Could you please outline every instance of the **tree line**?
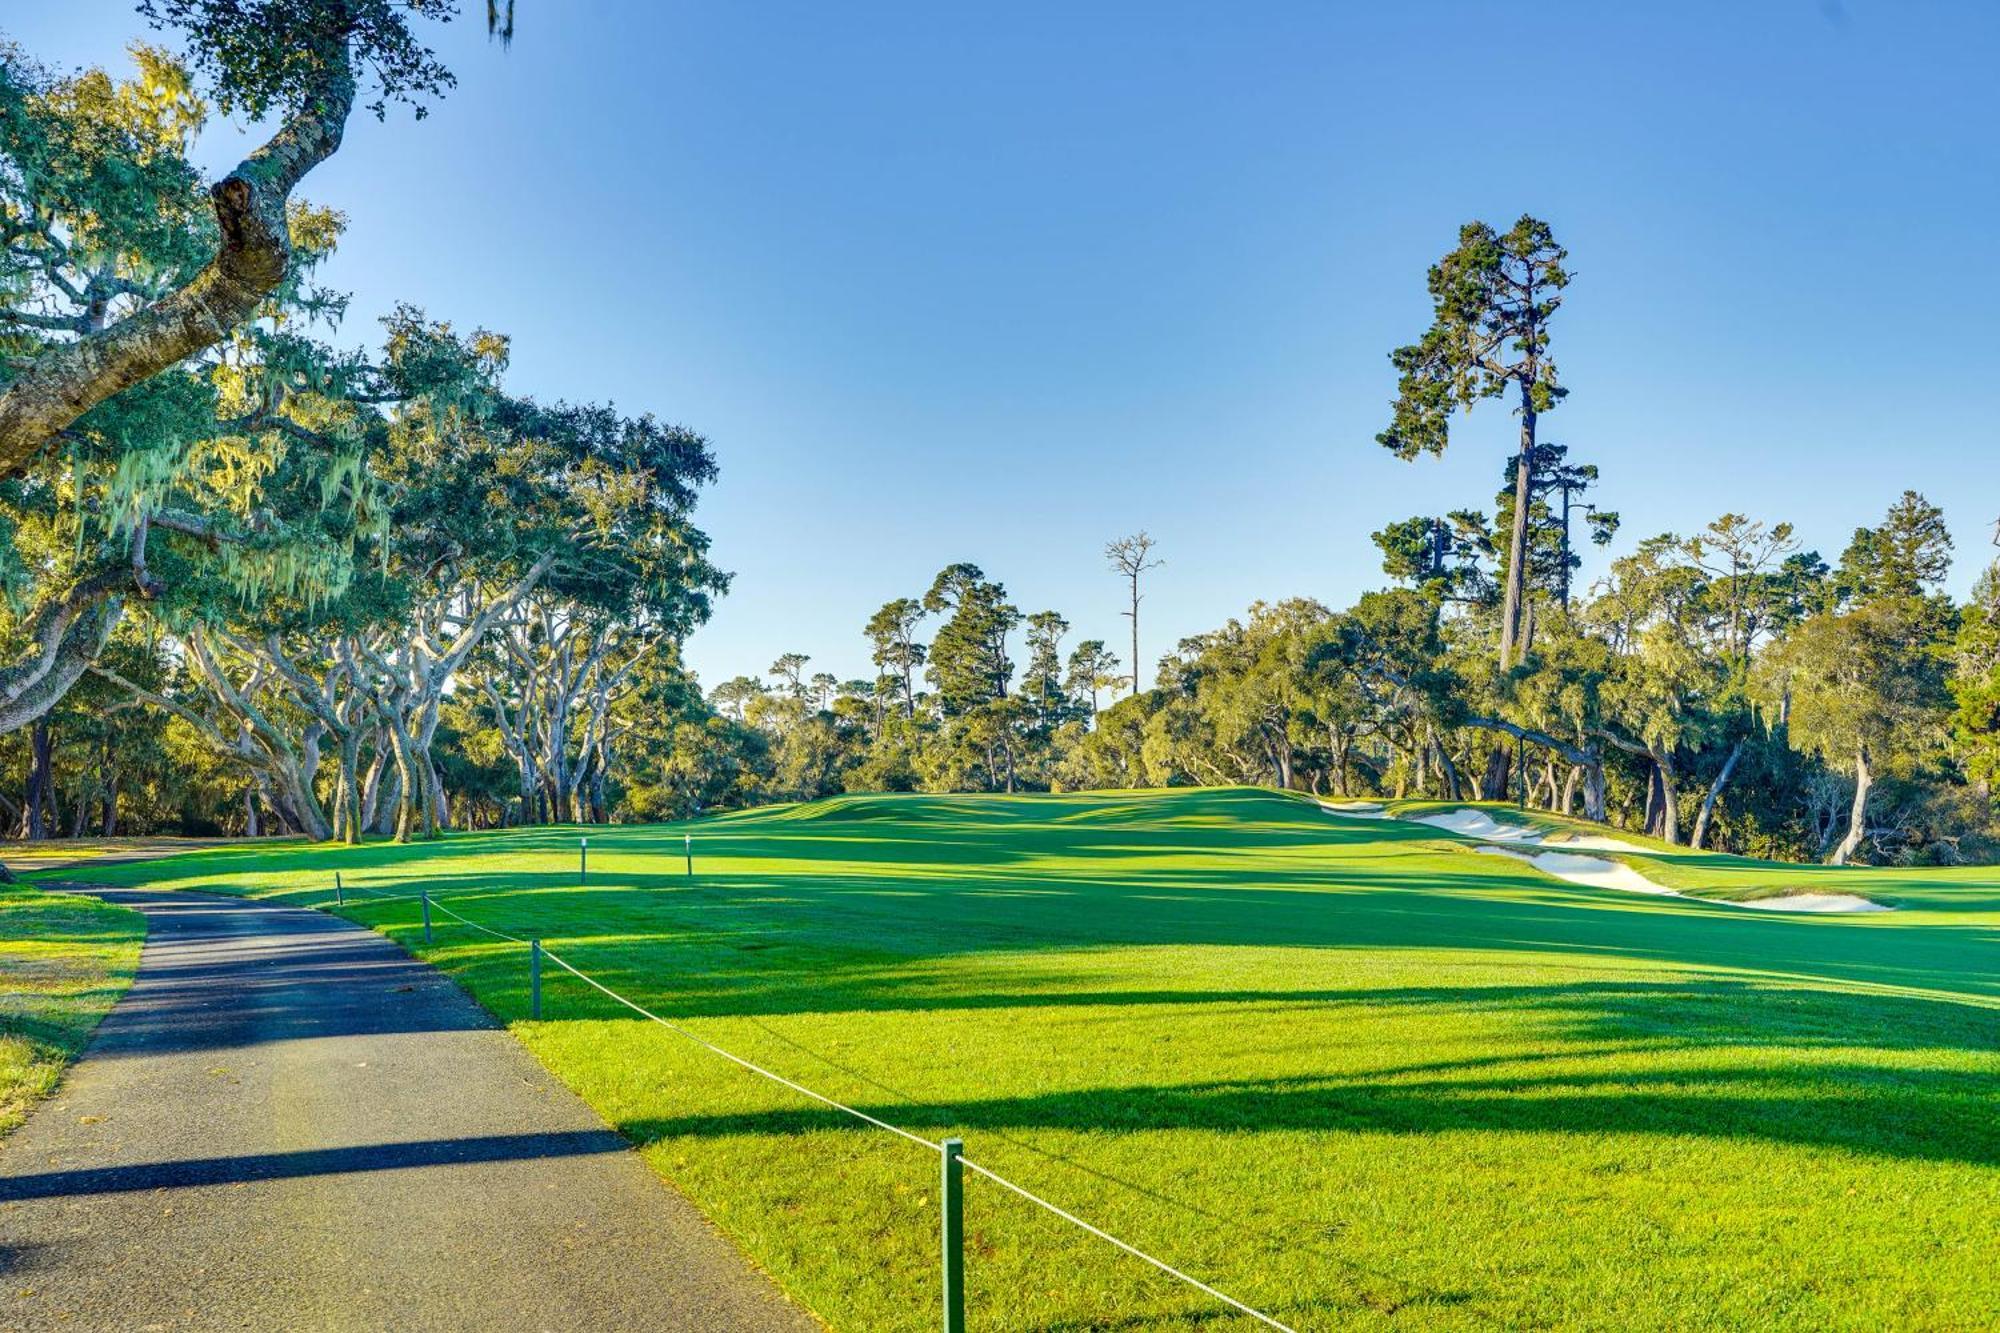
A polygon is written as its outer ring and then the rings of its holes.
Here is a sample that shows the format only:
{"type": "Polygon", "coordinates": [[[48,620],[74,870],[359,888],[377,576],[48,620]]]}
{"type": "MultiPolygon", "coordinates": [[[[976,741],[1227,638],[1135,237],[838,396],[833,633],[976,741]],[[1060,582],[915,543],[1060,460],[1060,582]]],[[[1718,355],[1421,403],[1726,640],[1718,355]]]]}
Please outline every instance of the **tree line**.
{"type": "Polygon", "coordinates": [[[507,387],[508,338],[400,306],[364,348],[344,342],[346,298],[318,278],[347,221],[298,191],[355,114],[424,107],[452,85],[419,31],[454,8],[444,0],[150,0],[139,8],[181,46],[135,46],[130,73],[52,72],[0,46],[0,773],[0,824],[28,838],[159,831],[427,838],[455,826],[655,819],[844,791],[1017,791],[1250,782],[1327,795],[1505,799],[1641,829],[1672,842],[1778,857],[1938,862],[1992,857],[2000,745],[2000,577],[1990,571],[1963,605],[1943,593],[1953,548],[1938,507],[1906,492],[1827,561],[1784,523],[1727,512],[1697,532],[1648,536],[1580,587],[1581,549],[1618,537],[1599,469],[1547,435],[1568,392],[1554,359],[1568,260],[1547,223],[1469,224],[1428,275],[1429,324],[1390,356],[1396,391],[1378,444],[1404,460],[1445,452],[1463,415],[1495,400],[1519,423],[1490,503],[1392,519],[1375,532],[1386,585],[1339,610],[1305,597],[1265,603],[1146,662],[1139,615],[1160,548],[1144,531],[1106,547],[1131,633],[1085,638],[1056,610],[1023,611],[982,567],[962,561],[891,597],[860,627],[874,673],[842,681],[799,652],[704,691],[679,652],[729,583],[692,516],[717,463],[700,433],[606,405],[538,402],[507,387]],[[191,155],[218,113],[275,127],[232,173],[206,186],[191,155]]]}
{"type": "Polygon", "coordinates": [[[1677,844],[1776,858],[1954,863],[1995,854],[1993,781],[2000,756],[2000,575],[1989,572],[1962,607],[1941,592],[1952,548],[1939,508],[1907,491],[1829,563],[1803,546],[1791,526],[1725,513],[1695,534],[1648,537],[1580,595],[1568,586],[1581,557],[1563,548],[1559,510],[1531,494],[1530,557],[1513,664],[1500,670],[1508,515],[1393,522],[1374,535],[1393,583],[1339,610],[1305,597],[1258,603],[1217,629],[1183,639],[1156,660],[1150,687],[1138,691],[1101,639],[1067,643],[1071,625],[1053,610],[1024,616],[976,565],[948,565],[923,595],[891,599],[863,627],[877,674],[841,681],[798,652],[709,690],[705,764],[678,763],[627,795],[630,817],[672,817],[725,806],[863,791],[1040,791],[1249,783],[1334,796],[1502,800],[1620,825],[1677,844]]]}

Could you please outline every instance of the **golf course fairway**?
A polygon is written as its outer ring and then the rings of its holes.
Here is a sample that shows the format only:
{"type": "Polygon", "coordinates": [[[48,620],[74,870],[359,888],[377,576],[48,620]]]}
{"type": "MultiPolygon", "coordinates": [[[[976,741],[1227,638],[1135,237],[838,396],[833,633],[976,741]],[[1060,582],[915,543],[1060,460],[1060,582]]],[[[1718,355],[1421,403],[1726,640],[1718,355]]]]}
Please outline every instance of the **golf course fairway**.
{"type": "MultiPolygon", "coordinates": [[[[2000,1295],[2000,871],[1783,867],[1665,848],[1624,857],[1686,898],[1567,884],[1451,832],[1398,819],[1341,818],[1295,796],[1233,788],[1024,797],[853,796],[670,825],[468,833],[421,845],[237,847],[87,872],[100,882],[246,894],[331,908],[339,870],[350,915],[452,974],[795,1297],[839,1330],[929,1330],[937,1325],[936,1156],[745,1071],[552,969],[541,1022],[528,1020],[528,951],[439,918],[426,947],[416,902],[369,899],[426,889],[471,919],[529,938],[709,1042],[924,1137],[963,1136],[968,1156],[1297,1329],[1969,1328],[1988,1323],[2000,1295]],[[1784,892],[1859,894],[1894,910],[1849,916],[1752,911],[1726,900],[1784,892]]],[[[976,1178],[966,1184],[970,1326],[990,1330],[1239,1330],[1255,1324],[1068,1224],[976,1178]]]]}

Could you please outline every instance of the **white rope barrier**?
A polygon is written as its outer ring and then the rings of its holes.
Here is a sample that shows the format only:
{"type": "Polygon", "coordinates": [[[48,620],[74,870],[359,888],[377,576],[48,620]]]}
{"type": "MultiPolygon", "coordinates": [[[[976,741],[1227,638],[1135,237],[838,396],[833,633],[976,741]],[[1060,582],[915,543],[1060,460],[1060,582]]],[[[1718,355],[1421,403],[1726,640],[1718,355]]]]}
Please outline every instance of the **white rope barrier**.
{"type": "Polygon", "coordinates": [[[344,885],[342,892],[351,894],[357,893],[370,895],[375,901],[391,902],[408,901],[413,902],[418,901],[422,894],[391,894],[380,890],[358,885],[344,885]]]}
{"type": "MultiPolygon", "coordinates": [[[[486,934],[512,943],[523,944],[529,943],[528,938],[512,935],[495,929],[469,919],[456,912],[436,897],[430,896],[430,903],[436,910],[473,929],[478,930],[486,934]]],[[[545,949],[544,957],[552,957],[545,949]]]]}
{"type": "MultiPolygon", "coordinates": [[[[822,1104],[941,1154],[943,1145],[836,1100],[737,1055],[650,1010],[609,987],[545,947],[541,957],[622,1006],[745,1069],[822,1104]]],[[[1281,1333],[1297,1333],[1288,1326],[1067,1211],[979,1163],[960,1155],[958,1159],[962,1166],[1165,1273],[1281,1333]]],[[[528,939],[503,932],[465,917],[431,895],[388,895],[364,889],[384,900],[411,901],[428,896],[432,906],[455,921],[493,937],[517,944],[529,944],[528,939]]]]}
{"type": "Polygon", "coordinates": [[[1293,1329],[1256,1309],[1197,1279],[1080,1218],[980,1164],[961,1155],[959,1161],[964,1168],[974,1172],[1166,1273],[1282,1333],[1297,1333],[1293,1329]]]}
{"type": "Polygon", "coordinates": [[[544,948],[543,957],[629,1009],[742,1067],[814,1100],[937,1152],[942,1152],[942,1145],[842,1103],[775,1073],[728,1051],[663,1018],[584,973],[559,956],[544,948]]]}

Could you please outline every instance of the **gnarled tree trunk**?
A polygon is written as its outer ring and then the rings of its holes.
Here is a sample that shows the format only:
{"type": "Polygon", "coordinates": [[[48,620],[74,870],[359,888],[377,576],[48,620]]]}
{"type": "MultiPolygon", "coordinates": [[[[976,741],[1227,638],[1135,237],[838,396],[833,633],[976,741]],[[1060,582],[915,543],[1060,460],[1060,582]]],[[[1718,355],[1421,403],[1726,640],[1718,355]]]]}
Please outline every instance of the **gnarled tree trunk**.
{"type": "Polygon", "coordinates": [[[40,718],[54,708],[95,661],[123,614],[122,590],[130,586],[130,571],[105,571],[85,579],[64,596],[42,607],[25,625],[20,640],[32,650],[0,671],[0,734],[12,732],[40,718]]]}
{"type": "Polygon", "coordinates": [[[1464,720],[1466,725],[1486,730],[1503,732],[1519,741],[1531,741],[1549,749],[1582,770],[1585,817],[1596,822],[1605,822],[1605,782],[1601,757],[1596,751],[1560,739],[1547,733],[1495,718],[1472,717],[1464,720]]]}
{"type": "Polygon", "coordinates": [[[49,837],[53,777],[52,770],[52,734],[47,718],[43,716],[35,719],[30,736],[31,763],[24,806],[24,836],[30,841],[42,841],[49,837]]]}
{"type": "Polygon", "coordinates": [[[1716,778],[1710,785],[1699,809],[1689,840],[1689,847],[1700,851],[1705,845],[1712,815],[1721,794],[1727,785],[1740,759],[1745,744],[1739,739],[1732,747],[1716,778]]]}
{"type": "Polygon", "coordinates": [[[1870,755],[1866,744],[1862,743],[1856,749],[1855,790],[1850,812],[1848,829],[1830,858],[1830,863],[1837,866],[1847,865],[1858,848],[1866,833],[1866,809],[1873,782],[1870,755]]]}

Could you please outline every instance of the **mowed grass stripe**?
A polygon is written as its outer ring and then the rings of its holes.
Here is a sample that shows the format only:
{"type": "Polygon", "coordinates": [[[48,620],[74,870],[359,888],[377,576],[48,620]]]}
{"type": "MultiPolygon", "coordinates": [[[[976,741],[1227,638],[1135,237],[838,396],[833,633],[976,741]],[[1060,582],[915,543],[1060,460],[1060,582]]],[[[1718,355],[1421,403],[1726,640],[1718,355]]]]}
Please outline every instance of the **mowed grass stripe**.
{"type": "MultiPolygon", "coordinates": [[[[1422,827],[1327,818],[1304,801],[1243,789],[1048,797],[855,797],[674,826],[591,829],[591,879],[576,885],[575,829],[464,835],[427,847],[235,849],[98,872],[100,878],[325,901],[335,867],[352,883],[394,892],[432,886],[472,918],[543,940],[595,977],[739,1054],[928,1137],[961,1133],[974,1157],[1299,1328],[1974,1326],[2000,1306],[1991,1237],[2000,1231],[2000,916],[1992,874],[1851,871],[1841,889],[1866,893],[1877,875],[1922,905],[1871,917],[1792,917],[1571,887],[1422,827]],[[682,832],[695,833],[697,876],[684,876],[682,832]]],[[[570,981],[548,985],[544,1023],[525,1021],[527,968],[520,948],[442,926],[429,951],[799,1297],[841,1329],[929,1329],[935,1321],[935,1163],[923,1152],[735,1068],[570,981]]],[[[968,1214],[973,1317],[988,1329],[1249,1328],[1250,1324],[1074,1229],[973,1181],[968,1214]]],[[[423,952],[414,904],[351,905],[350,912],[423,952]]],[[[1743,863],[1732,875],[1789,877],[1801,869],[1743,863]]]]}

